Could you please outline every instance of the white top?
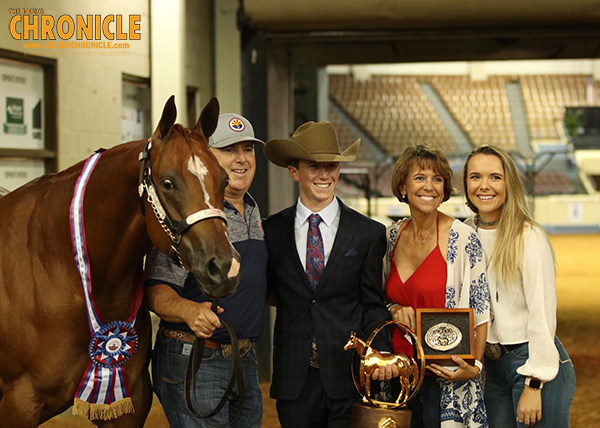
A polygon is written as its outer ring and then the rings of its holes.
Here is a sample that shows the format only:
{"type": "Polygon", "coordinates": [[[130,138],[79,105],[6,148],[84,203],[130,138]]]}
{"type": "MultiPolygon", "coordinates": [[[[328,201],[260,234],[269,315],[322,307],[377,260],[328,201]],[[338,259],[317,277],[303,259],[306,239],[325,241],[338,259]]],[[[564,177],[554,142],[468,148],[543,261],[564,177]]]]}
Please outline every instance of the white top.
{"type": "MultiPolygon", "coordinates": [[[[337,198],[335,196],[331,203],[320,211],[313,214],[319,214],[323,221],[318,225],[323,239],[324,259],[324,265],[326,265],[333,246],[339,225],[340,217],[340,206],[337,198]]],[[[300,260],[304,269],[306,270],[306,258],[307,238],[309,223],[308,219],[313,212],[301,203],[300,199],[298,199],[296,210],[296,214],[294,228],[296,246],[300,260]]]]}
{"type": "MultiPolygon", "coordinates": [[[[490,261],[493,250],[496,233],[495,229],[476,229],[485,250],[491,298],[492,321],[489,325],[487,341],[491,343],[514,344],[529,342],[529,359],[516,371],[521,375],[534,377],[546,382],[555,378],[559,368],[559,355],[555,345],[557,299],[556,296],[554,259],[551,245],[545,234],[536,228],[526,226],[524,233],[524,258],[522,267],[517,274],[517,282],[506,287],[493,271],[490,261]]],[[[474,227],[474,219],[470,218],[465,222],[474,227]]]]}

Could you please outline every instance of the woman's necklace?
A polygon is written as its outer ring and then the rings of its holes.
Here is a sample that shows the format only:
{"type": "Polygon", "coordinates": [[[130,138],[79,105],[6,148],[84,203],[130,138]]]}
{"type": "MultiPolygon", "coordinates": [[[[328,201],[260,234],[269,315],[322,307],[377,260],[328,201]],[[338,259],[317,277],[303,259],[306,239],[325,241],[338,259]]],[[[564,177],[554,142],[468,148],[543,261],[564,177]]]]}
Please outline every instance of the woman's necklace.
{"type": "Polygon", "coordinates": [[[481,219],[478,213],[476,216],[476,225],[479,226],[480,224],[484,226],[492,226],[498,223],[499,222],[499,218],[495,220],[490,222],[486,222],[481,219]]]}
{"type": "Polygon", "coordinates": [[[433,226],[437,221],[437,215],[436,217],[432,223],[425,237],[421,243],[421,245],[424,245],[433,227],[433,226]]]}

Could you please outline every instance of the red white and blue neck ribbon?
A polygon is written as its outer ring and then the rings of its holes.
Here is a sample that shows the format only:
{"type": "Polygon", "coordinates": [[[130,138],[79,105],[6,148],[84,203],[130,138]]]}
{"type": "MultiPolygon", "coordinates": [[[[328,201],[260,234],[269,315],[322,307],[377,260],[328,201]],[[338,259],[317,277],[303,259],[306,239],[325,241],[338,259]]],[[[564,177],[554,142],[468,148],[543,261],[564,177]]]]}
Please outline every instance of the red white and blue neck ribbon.
{"type": "Polygon", "coordinates": [[[83,202],[86,187],[91,175],[103,152],[97,152],[87,160],[77,181],[70,209],[70,225],[76,264],[82,283],[82,288],[85,299],[88,321],[92,338],[88,350],[91,360],[76,392],[73,413],[81,415],[91,420],[98,419],[109,420],[134,411],[130,396],[127,380],[122,365],[136,351],[138,339],[133,327],[142,298],[142,284],[136,284],[136,291],[131,315],[127,321],[114,321],[107,324],[97,310],[92,294],[91,265],[87,251],[83,212],[83,202]]]}

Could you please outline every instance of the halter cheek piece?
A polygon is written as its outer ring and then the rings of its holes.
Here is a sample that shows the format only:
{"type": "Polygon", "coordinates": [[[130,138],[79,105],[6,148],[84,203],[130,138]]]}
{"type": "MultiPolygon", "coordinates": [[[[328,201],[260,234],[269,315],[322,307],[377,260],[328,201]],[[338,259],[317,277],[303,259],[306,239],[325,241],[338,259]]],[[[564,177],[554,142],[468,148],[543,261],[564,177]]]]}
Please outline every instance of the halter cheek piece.
{"type": "MultiPolygon", "coordinates": [[[[193,344],[191,354],[186,372],[185,386],[186,394],[186,406],[189,412],[196,417],[204,419],[210,425],[220,428],[232,425],[240,416],[244,400],[244,385],[243,370],[237,337],[233,328],[226,320],[220,319],[228,331],[231,339],[233,358],[232,371],[228,386],[220,401],[210,413],[202,414],[199,410],[195,393],[196,375],[201,363],[204,347],[204,340],[197,337],[193,344]],[[207,419],[217,414],[223,407],[227,401],[234,387],[237,382],[240,399],[237,411],[232,421],[222,424],[215,424],[207,419]]],[[[188,216],[183,221],[175,221],[170,218],[161,202],[151,174],[151,160],[150,153],[152,145],[150,138],[138,158],[141,164],[138,189],[142,211],[145,215],[143,196],[145,192],[156,217],[163,229],[171,239],[171,247],[169,253],[170,258],[176,264],[182,267],[182,261],[178,250],[178,246],[184,233],[192,226],[200,221],[212,218],[221,218],[227,225],[227,219],[224,211],[217,209],[206,209],[198,211],[188,216]]],[[[216,315],[217,301],[213,299],[212,310],[216,315]]]]}
{"type": "Polygon", "coordinates": [[[146,192],[147,198],[159,223],[163,229],[171,239],[171,244],[169,256],[175,264],[182,266],[182,262],[178,247],[182,237],[189,229],[192,226],[200,221],[212,218],[221,218],[227,225],[227,220],[225,212],[219,209],[204,209],[196,212],[179,221],[171,219],[162,204],[152,177],[150,152],[152,147],[151,139],[149,139],[143,150],[139,155],[139,160],[141,163],[138,190],[142,212],[145,214],[143,197],[146,192]]]}

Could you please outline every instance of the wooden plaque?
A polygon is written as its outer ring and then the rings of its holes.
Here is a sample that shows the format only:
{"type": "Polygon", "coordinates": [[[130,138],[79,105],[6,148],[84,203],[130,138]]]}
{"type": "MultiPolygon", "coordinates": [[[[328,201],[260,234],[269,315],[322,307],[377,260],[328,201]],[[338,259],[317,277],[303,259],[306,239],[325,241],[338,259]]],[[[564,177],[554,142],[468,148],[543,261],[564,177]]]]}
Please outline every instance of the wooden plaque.
{"type": "Polygon", "coordinates": [[[433,363],[443,366],[456,366],[450,356],[457,355],[473,366],[475,357],[473,308],[457,309],[427,309],[416,309],[417,336],[421,343],[425,354],[426,365],[433,363]]]}

